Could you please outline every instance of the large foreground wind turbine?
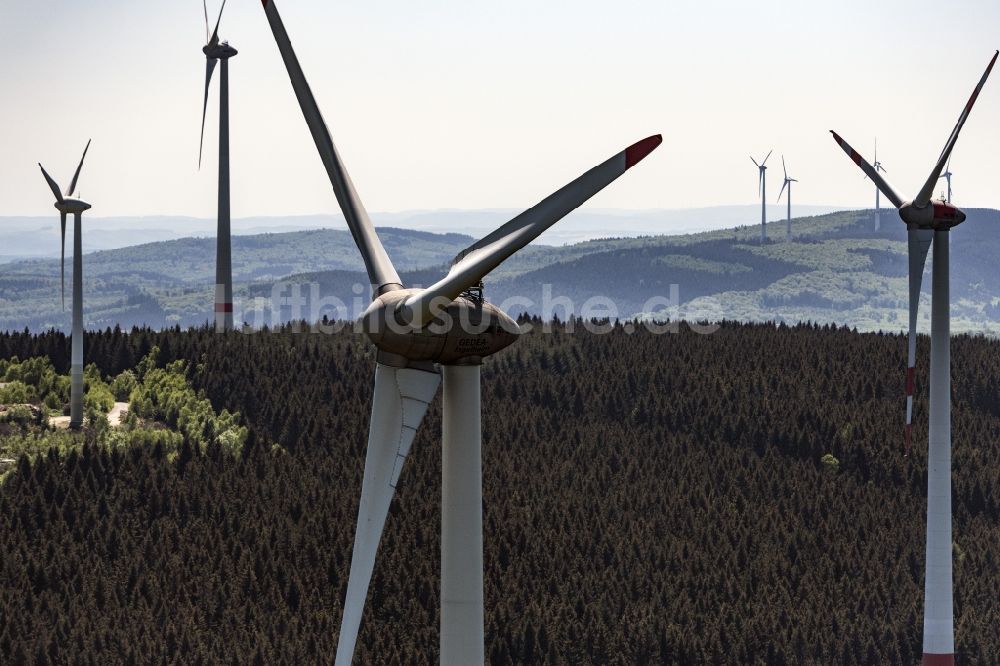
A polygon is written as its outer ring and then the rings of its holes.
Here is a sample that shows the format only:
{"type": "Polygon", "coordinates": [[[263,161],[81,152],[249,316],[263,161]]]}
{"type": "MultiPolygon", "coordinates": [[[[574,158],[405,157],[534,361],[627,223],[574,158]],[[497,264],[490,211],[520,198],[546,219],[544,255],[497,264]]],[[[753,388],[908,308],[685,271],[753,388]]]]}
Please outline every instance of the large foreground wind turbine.
{"type": "Polygon", "coordinates": [[[220,73],[220,102],[218,196],[216,271],[214,306],[216,331],[230,331],[233,327],[231,251],[230,190],[229,147],[228,60],[239,53],[228,42],[219,40],[218,31],[225,0],[222,4],[215,28],[209,36],[208,7],[203,0],[207,43],[202,49],[207,59],[201,138],[199,149],[199,169],[201,165],[205,122],[210,84],[216,64],[221,62],[220,73]]]}
{"type": "Polygon", "coordinates": [[[261,0],[302,111],[347,222],[365,262],[375,299],[361,319],[366,332],[378,349],[371,420],[356,534],[336,659],[336,664],[347,665],[351,662],[380,538],[402,467],[420,423],[443,380],[440,661],[444,664],[483,664],[484,658],[480,360],[515,342],[518,325],[496,307],[482,300],[481,280],[499,264],[639,162],[662,142],[659,135],[643,139],[597,166],[457,255],[447,275],[426,289],[406,289],[385,252],[334,145],[296,57],[273,0],[261,0]]]}
{"type": "Polygon", "coordinates": [[[64,304],[64,261],[67,214],[74,214],[74,238],[71,347],[71,401],[70,428],[79,429],[83,423],[83,395],[84,391],[83,364],[82,277],[82,236],[81,225],[83,212],[91,208],[90,204],[81,199],[71,197],[77,190],[78,179],[90,144],[89,139],[71,182],[64,195],[57,184],[39,163],[40,168],[56,200],[55,207],[60,213],[61,219],[62,248],[61,255],[61,279],[64,304]]]}
{"type": "Polygon", "coordinates": [[[954,665],[954,631],[952,574],[951,477],[949,235],[950,229],[967,219],[963,212],[945,201],[931,201],[933,189],[950,156],[962,128],[997,59],[996,52],[963,110],[930,175],[913,201],[905,202],[876,170],[834,132],[834,138],[847,154],[865,171],[885,196],[893,202],[908,230],[909,276],[909,316],[908,361],[906,381],[907,411],[904,439],[907,451],[911,441],[912,401],[915,379],[916,324],[922,274],[928,250],[934,244],[932,295],[927,531],[925,577],[925,606],[923,632],[923,666],[954,665]]]}
{"type": "Polygon", "coordinates": [[[791,183],[798,182],[797,179],[789,178],[783,156],[782,157],[782,161],[784,177],[784,181],[777,201],[780,202],[781,197],[787,185],[788,194],[786,202],[787,202],[787,215],[786,240],[791,240],[791,192],[792,190],[791,183]]]}
{"type": "Polygon", "coordinates": [[[773,150],[771,150],[759,165],[755,159],[751,156],[750,158],[758,169],[759,173],[759,193],[761,197],[762,204],[761,221],[761,241],[763,244],[766,240],[766,162],[773,150]]]}

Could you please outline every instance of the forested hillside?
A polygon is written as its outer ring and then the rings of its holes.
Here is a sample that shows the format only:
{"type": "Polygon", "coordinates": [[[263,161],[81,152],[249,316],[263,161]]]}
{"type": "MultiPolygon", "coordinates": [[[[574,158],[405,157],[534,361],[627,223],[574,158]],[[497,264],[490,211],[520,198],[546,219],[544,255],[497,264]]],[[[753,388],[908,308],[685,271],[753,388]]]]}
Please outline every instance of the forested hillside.
{"type": "MultiPolygon", "coordinates": [[[[904,338],[830,327],[727,324],[712,335],[627,333],[622,326],[598,336],[573,323],[526,336],[484,365],[484,516],[487,656],[490,663],[692,664],[697,663],[842,664],[915,663],[920,654],[925,445],[902,457],[904,338]]],[[[188,379],[216,409],[240,412],[249,431],[239,452],[184,443],[176,457],[155,446],[83,447],[79,454],[23,457],[0,489],[0,663],[329,664],[336,645],[362,474],[373,366],[369,343],[355,335],[218,334],[173,330],[90,333],[85,352],[107,377],[133,367],[157,345],[159,368],[182,358],[188,379]]],[[[1000,342],[960,335],[953,341],[956,621],[960,664],[1000,663],[1000,565],[994,548],[1000,540],[1000,342]]],[[[436,400],[413,446],[388,522],[361,630],[358,657],[369,664],[437,663],[441,404],[436,400]]],[[[63,334],[0,334],[0,358],[49,356],[59,372],[67,371],[69,345],[63,334]]],[[[926,438],[926,382],[918,382],[916,442],[926,438]]]]}

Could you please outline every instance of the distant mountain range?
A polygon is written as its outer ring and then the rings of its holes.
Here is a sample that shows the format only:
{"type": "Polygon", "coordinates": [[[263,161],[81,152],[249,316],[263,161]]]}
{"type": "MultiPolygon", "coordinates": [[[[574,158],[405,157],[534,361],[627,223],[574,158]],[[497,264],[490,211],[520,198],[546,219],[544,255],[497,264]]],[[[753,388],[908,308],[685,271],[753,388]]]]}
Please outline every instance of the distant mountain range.
{"type": "MultiPolygon", "coordinates": [[[[583,209],[550,230],[538,241],[543,244],[562,245],[615,235],[620,237],[688,233],[732,227],[759,221],[760,209],[757,205],[689,209],[632,211],[609,209],[583,209]]],[[[114,249],[158,241],[176,240],[187,237],[215,238],[216,220],[180,216],[110,217],[87,216],[83,238],[84,252],[114,249]]],[[[372,214],[376,226],[440,233],[460,233],[479,238],[522,211],[510,209],[458,210],[445,209],[372,214]]],[[[59,256],[59,218],[54,214],[40,217],[0,217],[0,227],[3,231],[4,243],[0,251],[0,264],[20,259],[59,256]]],[[[342,215],[303,215],[299,216],[254,217],[233,219],[232,226],[234,235],[251,235],[322,229],[347,229],[342,215]]],[[[803,215],[814,215],[840,210],[830,206],[796,206],[796,212],[803,215]]],[[[768,205],[768,219],[784,219],[785,207],[768,205]]]]}
{"type": "MultiPolygon", "coordinates": [[[[871,210],[839,212],[793,219],[793,242],[784,241],[784,221],[768,224],[768,242],[761,245],[757,225],[683,235],[608,238],[558,246],[534,244],[508,261],[486,281],[486,297],[514,314],[523,312],[564,319],[569,316],[804,321],[844,324],[863,330],[899,331],[906,327],[906,229],[886,210],[881,231],[874,233],[871,210]]],[[[359,256],[347,231],[329,229],[239,236],[233,243],[236,318],[260,326],[293,318],[352,317],[367,304],[368,285],[359,256]]],[[[85,258],[85,319],[87,327],[199,325],[210,319],[214,278],[214,238],[188,238],[92,253],[85,258]]],[[[1000,272],[995,268],[1000,251],[1000,211],[972,208],[967,221],[952,233],[953,330],[1000,334],[1000,272]]],[[[0,329],[68,328],[69,314],[60,306],[58,260],[37,259],[0,265],[0,329]]],[[[473,241],[473,236],[380,227],[379,234],[408,285],[426,285],[443,275],[451,258],[473,241]]],[[[490,228],[507,217],[498,211],[496,219],[473,221],[490,228]]],[[[921,328],[928,329],[929,306],[921,311],[921,328]]],[[[924,292],[929,293],[929,263],[924,292]]]]}

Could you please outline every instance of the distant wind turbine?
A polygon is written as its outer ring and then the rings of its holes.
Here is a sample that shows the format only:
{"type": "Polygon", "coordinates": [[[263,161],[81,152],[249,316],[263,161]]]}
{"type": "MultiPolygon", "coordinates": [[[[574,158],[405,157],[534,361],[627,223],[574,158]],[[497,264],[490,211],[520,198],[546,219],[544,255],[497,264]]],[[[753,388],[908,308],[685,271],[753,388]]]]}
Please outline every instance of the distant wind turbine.
{"type": "Polygon", "coordinates": [[[778,197],[777,201],[780,202],[781,197],[787,185],[788,193],[787,200],[787,217],[786,240],[790,241],[792,236],[791,231],[791,192],[792,190],[791,183],[798,182],[797,179],[789,178],[787,172],[783,155],[782,160],[784,179],[783,185],[778,197]]]}
{"type": "Polygon", "coordinates": [[[950,171],[950,157],[944,172],[939,178],[946,178],[947,188],[946,202],[951,204],[952,198],[952,190],[951,179],[954,173],[950,171]]]}
{"type": "Polygon", "coordinates": [[[755,159],[751,156],[750,158],[757,167],[759,171],[759,193],[761,197],[762,206],[761,219],[761,243],[766,242],[766,162],[774,150],[771,150],[759,165],[755,159]]]}
{"type": "MultiPolygon", "coordinates": [[[[880,231],[880,192],[878,187],[876,186],[875,226],[875,231],[880,231]]],[[[886,173],[886,171],[877,157],[877,136],[875,142],[874,154],[875,156],[872,166],[876,173],[881,172],[886,173]]],[[[869,178],[866,174],[865,179],[869,178]]]]}
{"type": "Polygon", "coordinates": [[[82,277],[82,246],[81,225],[83,212],[91,208],[90,204],[81,199],[71,197],[76,191],[81,170],[90,144],[89,139],[71,182],[64,195],[57,184],[39,163],[40,169],[56,199],[55,208],[60,212],[61,218],[62,247],[61,256],[61,280],[64,307],[65,276],[64,271],[65,239],[67,215],[74,214],[74,237],[71,352],[71,405],[70,428],[79,429],[83,423],[83,396],[84,390],[83,367],[82,277]]]}
{"type": "Polygon", "coordinates": [[[928,469],[928,495],[926,533],[925,586],[923,629],[923,666],[954,666],[953,542],[952,537],[951,454],[950,299],[949,230],[966,220],[966,214],[946,201],[932,201],[933,190],[950,157],[960,132],[997,59],[1000,50],[993,57],[965,106],[930,175],[913,201],[904,201],[876,170],[833,131],[833,137],[841,147],[898,209],[900,218],[907,225],[909,270],[909,325],[906,388],[907,404],[903,446],[910,449],[915,375],[916,327],[922,275],[928,251],[933,243],[928,469]]]}
{"type": "Polygon", "coordinates": [[[217,332],[233,330],[233,320],[231,254],[230,187],[229,146],[228,60],[239,53],[225,41],[219,42],[218,31],[225,0],[222,4],[214,31],[209,35],[207,4],[203,1],[207,43],[202,49],[207,59],[207,63],[199,155],[199,169],[202,159],[204,131],[210,83],[216,64],[221,61],[220,76],[220,101],[219,156],[216,275],[214,303],[215,325],[217,332]]]}

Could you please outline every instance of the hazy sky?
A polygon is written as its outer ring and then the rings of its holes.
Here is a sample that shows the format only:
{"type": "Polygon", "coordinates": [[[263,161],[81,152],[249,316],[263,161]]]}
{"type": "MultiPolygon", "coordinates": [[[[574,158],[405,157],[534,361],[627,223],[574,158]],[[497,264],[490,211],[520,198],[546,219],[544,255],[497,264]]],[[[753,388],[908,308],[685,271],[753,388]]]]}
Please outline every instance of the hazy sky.
{"type": "MultiPolygon", "coordinates": [[[[592,207],[673,208],[754,202],[758,177],[748,155],[762,156],[773,147],[767,199],[773,202],[780,186],[782,152],[798,184],[793,202],[870,206],[874,190],[828,135],[833,128],[869,158],[875,135],[892,184],[908,198],[920,188],[981,72],[1000,43],[1000,4],[996,0],[934,1],[744,2],[645,0],[372,1],[276,0],[315,94],[365,204],[372,211],[438,208],[526,207],[640,137],[662,132],[665,144],[645,162],[592,200],[592,207]]],[[[215,216],[218,98],[217,76],[210,97],[205,164],[197,170],[205,37],[200,0],[0,0],[0,215],[53,215],[51,196],[35,164],[40,160],[65,187],[88,136],[94,141],[80,184],[96,215],[174,214],[215,216]]],[[[258,0],[229,0],[219,34],[241,51],[231,62],[233,216],[334,212],[336,203],[312,144],[258,0]]],[[[1000,72],[994,72],[963,132],[953,160],[955,202],[967,206],[1000,206],[1000,72]]]]}

